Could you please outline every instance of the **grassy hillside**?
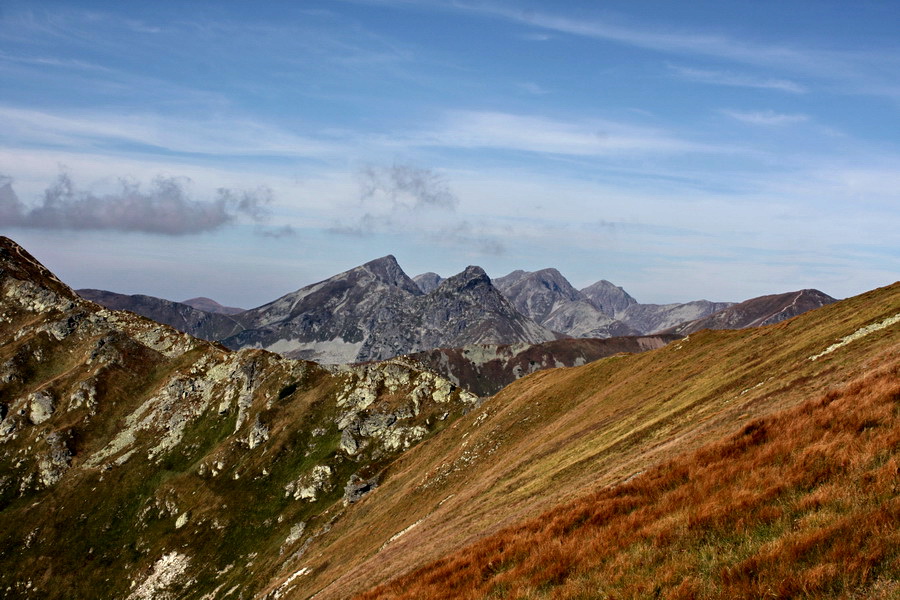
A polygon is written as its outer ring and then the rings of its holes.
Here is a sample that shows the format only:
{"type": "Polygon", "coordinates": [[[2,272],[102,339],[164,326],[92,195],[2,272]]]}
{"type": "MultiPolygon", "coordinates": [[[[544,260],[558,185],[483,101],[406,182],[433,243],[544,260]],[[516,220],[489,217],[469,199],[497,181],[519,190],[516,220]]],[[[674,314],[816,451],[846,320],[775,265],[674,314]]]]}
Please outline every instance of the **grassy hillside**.
{"type": "Polygon", "coordinates": [[[632,480],[594,493],[492,536],[362,596],[359,600],[450,598],[673,598],[900,598],[900,355],[895,347],[877,357],[878,368],[844,386],[794,408],[748,423],[739,433],[654,468],[632,480]]]}
{"type": "Polygon", "coordinates": [[[611,357],[582,367],[539,372],[518,381],[432,439],[415,448],[390,466],[385,483],[334,528],[330,537],[314,542],[305,558],[284,571],[285,578],[301,572],[291,582],[292,597],[342,598],[400,575],[503,528],[598,489],[618,483],[678,455],[742,430],[753,420],[816,398],[883,365],[886,353],[897,352],[900,305],[900,284],[894,284],[766,328],[734,331],[703,331],[649,353],[611,357]],[[821,354],[856,331],[859,337],[821,354]]]}

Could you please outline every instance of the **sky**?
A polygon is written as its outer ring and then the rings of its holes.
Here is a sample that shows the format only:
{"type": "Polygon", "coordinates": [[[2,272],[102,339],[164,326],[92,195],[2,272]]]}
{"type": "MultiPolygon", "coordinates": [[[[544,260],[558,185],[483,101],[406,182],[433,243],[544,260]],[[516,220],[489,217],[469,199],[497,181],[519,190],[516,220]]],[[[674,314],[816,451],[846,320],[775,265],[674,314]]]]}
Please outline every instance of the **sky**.
{"type": "Polygon", "coordinates": [[[54,2],[3,0],[0,5],[0,231],[21,244],[71,286],[146,294],[177,300],[206,295],[226,305],[253,307],[373,259],[392,253],[410,276],[431,270],[447,277],[474,263],[496,278],[513,270],[555,267],[579,289],[603,278],[623,287],[641,302],[732,301],[809,287],[843,298],[898,280],[900,260],[900,1],[550,1],[404,0],[264,2],[54,2]]]}

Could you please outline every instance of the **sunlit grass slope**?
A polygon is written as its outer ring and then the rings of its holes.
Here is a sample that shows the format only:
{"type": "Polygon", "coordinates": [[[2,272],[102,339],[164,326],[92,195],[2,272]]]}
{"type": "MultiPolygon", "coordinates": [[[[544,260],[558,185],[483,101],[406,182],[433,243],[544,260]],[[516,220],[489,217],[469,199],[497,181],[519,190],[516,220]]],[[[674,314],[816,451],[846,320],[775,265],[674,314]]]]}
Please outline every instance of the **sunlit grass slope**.
{"type": "Polygon", "coordinates": [[[881,366],[847,385],[775,415],[750,422],[736,434],[657,467],[632,480],[563,505],[521,525],[511,527],[362,597],[367,600],[379,598],[734,598],[900,598],[900,358],[895,347],[880,357],[881,366]]]}
{"type": "MultiPolygon", "coordinates": [[[[284,570],[281,579],[302,571],[292,582],[292,597],[343,598],[403,574],[508,527],[628,479],[683,454],[746,429],[750,422],[819,398],[850,382],[892,364],[900,344],[900,284],[894,284],[766,328],[734,331],[702,331],[653,352],[612,357],[579,368],[544,371],[519,380],[433,438],[404,455],[390,466],[383,485],[363,500],[323,538],[314,542],[302,559],[284,570]]],[[[733,530],[735,537],[721,547],[735,554],[716,557],[712,545],[703,568],[719,572],[726,563],[738,568],[744,561],[736,527],[728,519],[699,509],[694,518],[675,513],[660,519],[645,542],[631,541],[626,554],[613,554],[609,561],[622,560],[624,572],[620,592],[652,570],[668,586],[692,568],[677,562],[656,565],[659,557],[643,556],[693,518],[710,519],[710,532],[733,530]]],[[[599,584],[588,573],[593,567],[576,562],[555,578],[520,582],[535,594],[559,589],[593,598],[599,584]]],[[[546,560],[521,556],[518,563],[504,563],[499,554],[472,566],[499,571],[478,575],[493,583],[479,590],[497,594],[515,587],[509,580],[502,587],[493,575],[546,560]]],[[[774,526],[786,526],[793,509],[786,505],[766,518],[774,526]]],[[[536,533],[533,540],[562,549],[568,542],[554,534],[536,533]]],[[[701,536],[687,544],[702,556],[704,543],[715,543],[701,536]]],[[[630,515],[647,501],[634,497],[623,511],[630,515]]],[[[679,493],[701,493],[668,485],[672,503],[679,493]]],[[[664,476],[658,471],[641,479],[640,487],[664,476]]],[[[765,545],[773,534],[758,532],[758,544],[765,545]]],[[[771,493],[766,486],[746,499],[750,503],[760,493],[771,493]]],[[[706,580],[701,577],[697,593],[706,591],[706,580]]],[[[489,546],[476,546],[465,554],[484,551],[489,546]]],[[[543,526],[543,518],[527,527],[543,526]]],[[[794,484],[772,480],[774,486],[794,484]]],[[[766,432],[777,433],[774,422],[766,432]]]]}

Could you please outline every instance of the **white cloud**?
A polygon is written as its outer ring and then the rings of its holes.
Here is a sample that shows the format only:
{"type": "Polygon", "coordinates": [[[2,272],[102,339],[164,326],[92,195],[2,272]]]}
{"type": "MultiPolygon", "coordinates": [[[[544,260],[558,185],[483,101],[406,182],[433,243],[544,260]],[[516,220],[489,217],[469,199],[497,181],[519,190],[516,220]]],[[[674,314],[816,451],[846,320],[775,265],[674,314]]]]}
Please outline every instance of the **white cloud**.
{"type": "Polygon", "coordinates": [[[111,144],[137,146],[139,150],[155,149],[170,152],[206,154],[221,156],[273,155],[290,156],[318,156],[335,153],[337,149],[334,144],[295,134],[253,120],[238,118],[214,118],[200,119],[142,114],[116,115],[77,111],[51,112],[4,106],[0,106],[0,120],[8,123],[5,132],[9,145],[50,145],[74,148],[96,148],[111,144]]]}
{"type": "Polygon", "coordinates": [[[802,114],[788,114],[778,113],[771,110],[765,111],[749,111],[723,110],[722,113],[732,118],[745,123],[764,126],[781,126],[794,124],[809,121],[809,116],[802,114]]]}
{"type": "Polygon", "coordinates": [[[767,78],[758,77],[745,74],[713,70],[692,68],[674,65],[668,65],[669,69],[677,76],[687,80],[715,85],[769,89],[798,94],[808,92],[805,87],[793,81],[787,79],[767,78]]]}
{"type": "Polygon", "coordinates": [[[439,128],[406,141],[413,145],[470,148],[489,148],[564,155],[583,156],[658,153],[705,152],[713,149],[705,145],[681,139],[657,130],[602,120],[562,121],[541,117],[497,112],[455,111],[447,114],[439,128]]]}

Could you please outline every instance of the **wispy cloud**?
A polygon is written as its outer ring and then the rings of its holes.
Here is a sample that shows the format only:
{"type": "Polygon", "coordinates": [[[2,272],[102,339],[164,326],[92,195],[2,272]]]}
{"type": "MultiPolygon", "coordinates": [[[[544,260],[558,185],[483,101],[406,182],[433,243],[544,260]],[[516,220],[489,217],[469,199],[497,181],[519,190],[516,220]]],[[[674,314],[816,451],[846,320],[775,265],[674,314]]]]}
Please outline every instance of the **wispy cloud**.
{"type": "Polygon", "coordinates": [[[798,94],[808,92],[807,88],[793,81],[785,79],[758,77],[740,73],[687,67],[669,64],[668,67],[675,76],[686,80],[715,85],[769,89],[798,94]]]}
{"type": "Polygon", "coordinates": [[[69,111],[50,112],[4,106],[0,106],[0,120],[7,123],[5,138],[14,145],[46,145],[71,148],[128,147],[133,151],[204,154],[226,156],[278,155],[283,156],[319,156],[333,153],[336,149],[333,144],[308,137],[297,135],[270,125],[242,118],[227,119],[221,118],[195,119],[184,117],[165,117],[147,114],[116,115],[69,111]]]}
{"type": "Polygon", "coordinates": [[[453,213],[459,201],[442,176],[433,170],[402,164],[396,164],[388,167],[368,165],[359,171],[359,209],[362,213],[359,217],[341,219],[328,230],[332,233],[359,237],[396,230],[415,229],[417,220],[429,217],[428,212],[453,213]]]}
{"type": "MultiPolygon", "coordinates": [[[[865,52],[814,48],[776,42],[755,42],[729,35],[699,31],[687,31],[618,23],[596,18],[574,18],[560,14],[514,8],[499,4],[452,2],[453,9],[489,17],[498,18],[544,30],[597,39],[666,53],[709,58],[769,68],[780,69],[830,82],[831,91],[848,94],[864,94],[889,97],[896,100],[900,95],[900,91],[895,74],[900,66],[900,55],[895,47],[865,52]]],[[[774,78],[774,83],[786,91],[791,91],[792,84],[805,87],[790,80],[774,78]]]]}
{"type": "Polygon", "coordinates": [[[38,205],[28,207],[19,199],[12,186],[11,178],[0,175],[0,226],[52,230],[106,230],[151,233],[177,236],[216,230],[243,216],[260,223],[268,218],[272,195],[268,187],[251,190],[234,190],[221,188],[212,201],[193,200],[187,190],[189,179],[157,177],[146,190],[138,183],[121,179],[117,192],[100,195],[78,190],[70,177],[63,172],[52,185],[46,189],[38,205]]]}
{"type": "Polygon", "coordinates": [[[434,171],[407,165],[396,164],[390,167],[367,166],[360,173],[361,196],[364,203],[369,204],[374,201],[387,201],[392,211],[403,210],[415,210],[425,208],[436,208],[453,210],[458,205],[458,200],[443,177],[434,171]]]}
{"type": "Polygon", "coordinates": [[[809,121],[808,115],[802,114],[788,114],[778,113],[772,110],[764,111],[751,111],[721,110],[722,113],[732,118],[742,122],[754,125],[769,126],[781,126],[794,124],[809,121]]]}
{"type": "Polygon", "coordinates": [[[703,152],[713,150],[706,145],[681,139],[661,131],[620,123],[599,120],[561,121],[543,117],[496,112],[456,111],[447,114],[441,127],[410,141],[413,145],[467,148],[489,148],[564,155],[589,156],[620,154],[703,152]]]}
{"type": "Polygon", "coordinates": [[[531,94],[536,95],[545,95],[551,92],[538,84],[534,82],[528,82],[522,82],[517,84],[519,88],[531,94]]]}

